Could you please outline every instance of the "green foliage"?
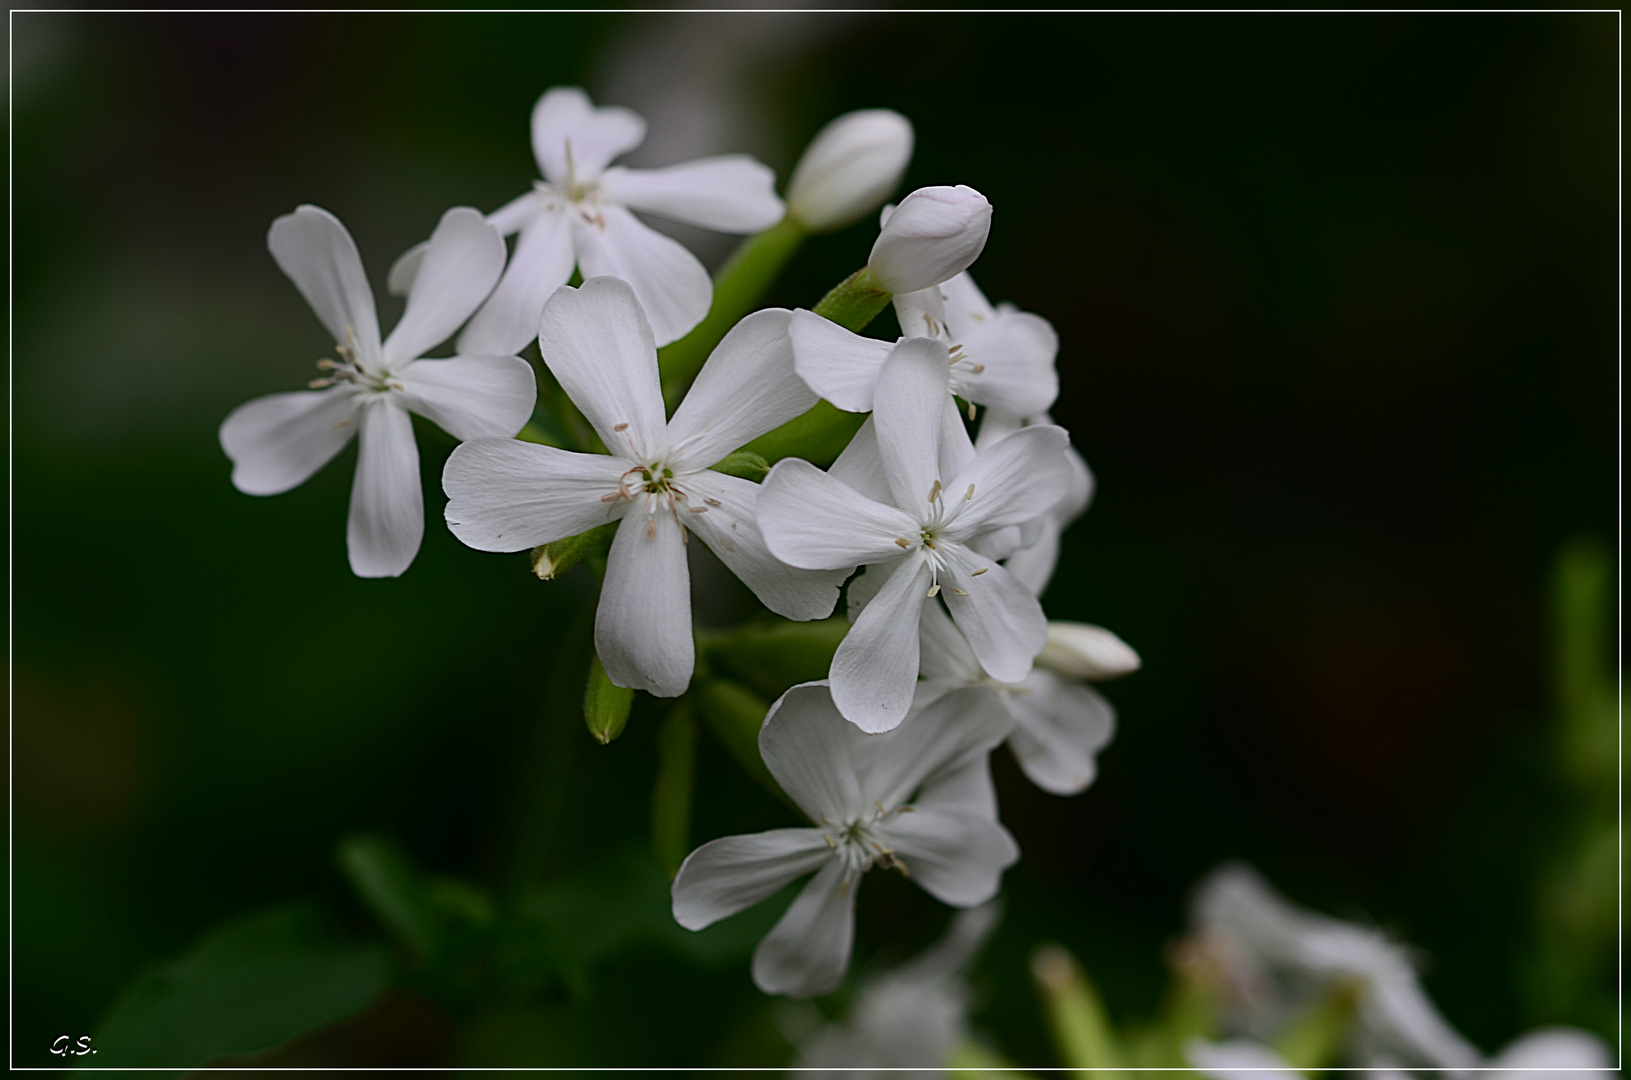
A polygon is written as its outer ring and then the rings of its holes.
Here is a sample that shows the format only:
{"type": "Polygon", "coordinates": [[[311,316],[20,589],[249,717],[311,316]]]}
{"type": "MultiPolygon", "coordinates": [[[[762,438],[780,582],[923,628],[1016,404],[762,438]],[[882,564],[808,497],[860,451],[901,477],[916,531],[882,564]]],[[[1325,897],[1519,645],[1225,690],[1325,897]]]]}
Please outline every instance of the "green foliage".
{"type": "Polygon", "coordinates": [[[1032,972],[1059,1062],[1068,1068],[1089,1069],[1115,1077],[1124,1066],[1125,1059],[1099,993],[1074,957],[1059,945],[1043,945],[1032,957],[1032,972]]]}
{"type": "Polygon", "coordinates": [[[770,465],[761,455],[745,450],[738,450],[711,466],[712,471],[718,472],[757,482],[762,480],[769,470],[770,465]]]}
{"type": "Polygon", "coordinates": [[[746,773],[783,801],[793,805],[771,775],[758,752],[758,734],[770,705],[769,701],[740,684],[720,678],[693,679],[692,693],[699,714],[746,773]]]}
{"type": "Polygon", "coordinates": [[[751,442],[744,448],[772,463],[786,457],[799,457],[821,466],[826,466],[836,459],[865,421],[866,415],[841,411],[823,399],[810,410],[751,442]]]}
{"type": "Polygon", "coordinates": [[[689,833],[694,776],[696,725],[690,704],[682,700],[665,717],[658,733],[658,770],[652,794],[652,827],[653,851],[668,876],[673,878],[689,849],[689,833]]]}
{"type": "Polygon", "coordinates": [[[1312,1006],[1287,1021],[1274,1038],[1273,1047],[1287,1063],[1308,1072],[1318,1071],[1336,1064],[1344,1047],[1357,1012],[1360,988],[1357,984],[1337,986],[1312,1006]]]}
{"type": "Polygon", "coordinates": [[[604,746],[622,735],[632,705],[634,690],[612,684],[596,654],[592,659],[584,694],[584,718],[589,731],[594,738],[604,746]]]}
{"type": "Polygon", "coordinates": [[[293,905],[238,918],[215,928],[184,955],[138,976],[126,989],[96,1031],[96,1066],[158,1067],[186,1070],[225,1055],[244,1055],[268,1050],[298,1035],[323,1028],[357,1014],[381,996],[392,982],[394,964],[379,945],[343,941],[319,912],[307,905],[293,905]]]}
{"type": "Polygon", "coordinates": [[[336,853],[336,862],[369,912],[402,943],[416,961],[423,963],[435,960],[440,953],[443,935],[439,916],[431,904],[423,881],[404,853],[388,841],[372,835],[357,835],[341,840],[336,853]]]}
{"type": "Polygon", "coordinates": [[[839,616],[828,619],[804,622],[755,620],[724,634],[699,642],[711,667],[772,700],[794,685],[826,678],[836,649],[849,629],[848,619],[839,616]]]}

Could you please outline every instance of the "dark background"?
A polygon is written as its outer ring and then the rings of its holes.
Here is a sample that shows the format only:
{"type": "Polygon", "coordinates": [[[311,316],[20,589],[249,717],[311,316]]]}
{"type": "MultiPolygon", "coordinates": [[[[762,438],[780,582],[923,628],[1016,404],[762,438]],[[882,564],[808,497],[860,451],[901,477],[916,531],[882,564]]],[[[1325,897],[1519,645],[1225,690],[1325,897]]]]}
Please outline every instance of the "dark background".
{"type": "MultiPolygon", "coordinates": [[[[1548,761],[1547,574],[1565,538],[1617,530],[1617,15],[852,16],[83,16],[13,15],[13,1054],[27,1064],[59,1033],[90,1031],[124,981],[234,912],[314,896],[360,932],[367,924],[331,863],[336,838],[359,827],[390,834],[434,871],[492,880],[507,857],[524,791],[548,788],[556,802],[545,877],[646,837],[655,712],[638,707],[625,738],[603,749],[582,734],[575,696],[549,675],[591,582],[537,583],[521,559],[466,551],[441,527],[436,479],[450,443],[422,430],[428,523],[422,554],[400,581],[360,581],[347,572],[343,528],[354,450],[293,493],[262,501],[235,492],[215,428],[241,400],[299,386],[330,342],[264,247],[272,218],[311,201],[347,223],[374,281],[453,204],[493,209],[533,179],[526,117],[545,87],[571,82],[652,118],[651,165],[747,149],[785,174],[815,128],[848,108],[888,105],[913,119],[919,142],[904,186],[966,182],[991,198],[995,227],[975,275],[988,294],[1050,318],[1063,339],[1057,411],[1100,480],[1096,505],[1067,535],[1049,615],[1107,624],[1142,652],[1144,671],[1108,688],[1122,721],[1095,788],[1070,801],[1042,794],[998,760],[1004,818],[1025,852],[1007,878],[1008,916],[978,975],[988,1001],[977,1020],[1017,1062],[1050,1061],[1023,964],[1036,941],[1058,938],[1079,954],[1120,1019],[1149,1016],[1164,980],[1161,945],[1183,926],[1186,890],[1223,857],[1245,857],[1304,904],[1384,925],[1424,950],[1428,988],[1452,1023],[1489,1051],[1547,1017],[1526,1006],[1516,975],[1532,936],[1534,877],[1555,846],[1562,798],[1548,761]],[[661,111],[688,105],[709,124],[658,142],[661,111]]],[[[612,1007],[563,1036],[586,1060],[639,1064],[753,1060],[762,1005],[743,962],[703,971],[638,951],[598,976],[612,1007]]],[[[945,911],[907,884],[869,876],[856,965],[904,954],[938,933],[945,911]]],[[[694,841],[784,823],[705,735],[694,841]]],[[[409,1001],[375,1026],[378,1056],[433,1063],[469,1056],[470,1035],[432,1006],[409,1001]]],[[[807,306],[864,259],[874,231],[866,224],[808,244],[765,302],[807,306]]],[[[544,1036],[511,1057],[554,1060],[544,1036]]]]}

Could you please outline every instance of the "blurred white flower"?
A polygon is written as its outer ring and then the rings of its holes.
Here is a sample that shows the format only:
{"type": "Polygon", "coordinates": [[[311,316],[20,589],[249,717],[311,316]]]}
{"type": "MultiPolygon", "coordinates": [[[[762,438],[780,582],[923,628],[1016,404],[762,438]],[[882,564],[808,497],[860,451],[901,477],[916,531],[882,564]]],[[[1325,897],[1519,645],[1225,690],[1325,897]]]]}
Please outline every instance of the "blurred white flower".
{"type": "Polygon", "coordinates": [[[1241,1038],[1217,1042],[1194,1038],[1183,1048],[1188,1062],[1202,1076],[1212,1080],[1286,1080],[1297,1075],[1296,1071],[1276,1050],[1250,1039],[1241,1038]]]}
{"type": "MultiPolygon", "coordinates": [[[[1420,986],[1406,948],[1377,931],[1295,907],[1282,898],[1251,868],[1239,863],[1219,867],[1202,882],[1192,905],[1193,923],[1204,934],[1219,940],[1218,956],[1246,969],[1229,977],[1235,985],[1267,986],[1308,997],[1346,983],[1358,991],[1358,1026],[1360,1037],[1378,1054],[1396,1054],[1409,1063],[1455,1069],[1475,1068],[1482,1055],[1444,1020],[1420,986]]],[[[1266,1012],[1262,1003],[1253,1011],[1266,1012]]],[[[1272,997],[1265,1004],[1274,1009],[1272,997]]]]}
{"type": "Polygon", "coordinates": [[[992,209],[985,197],[970,187],[961,185],[919,188],[911,193],[887,215],[867,262],[875,282],[893,294],[917,292],[945,282],[968,268],[982,252],[989,232],[992,209]]]}
{"type": "Polygon", "coordinates": [[[816,399],[792,371],[785,310],[771,309],[749,315],[724,336],[671,420],[665,420],[652,330],[630,285],[618,278],[592,278],[580,288],[561,287],[544,307],[539,335],[543,360],[611,452],[589,455],[520,441],[489,439],[464,444],[450,456],[444,475],[449,528],[467,545],[485,551],[517,551],[548,543],[621,519],[610,551],[596,619],[595,643],[604,668],[614,684],[674,697],[688,686],[694,662],[689,574],[684,544],[694,532],[772,610],[790,619],[817,619],[832,612],[844,574],[793,569],[772,558],[754,521],[758,485],[708,469],[736,448],[813,406],[816,399]]]}
{"type": "MultiPolygon", "coordinates": [[[[459,339],[461,351],[517,352],[535,336],[544,302],[579,268],[584,277],[615,276],[628,282],[644,308],[659,346],[678,339],[700,322],[711,305],[712,284],[706,269],[684,246],[637,220],[631,209],[725,233],[756,233],[780,221],[786,208],[774,192],[773,170],[746,155],[721,155],[654,170],[610,166],[612,160],[639,145],[645,136],[646,122],[628,109],[594,106],[583,89],[557,86],[542,95],[532,114],[532,146],[544,180],[488,217],[504,236],[520,232],[502,281],[459,339]]],[[[391,291],[404,292],[417,271],[420,247],[405,253],[390,272],[391,291]]]]}
{"type": "Polygon", "coordinates": [[[1009,718],[988,691],[971,688],[950,693],[910,717],[889,735],[867,736],[839,715],[826,682],[794,686],[770,709],[759,734],[760,753],[771,774],[815,825],[723,838],[706,843],[686,857],[672,885],[673,915],[682,926],[695,931],[762,901],[805,874],[815,873],[753,955],[753,980],[764,992],[804,998],[834,990],[847,970],[854,930],[854,904],[862,875],[875,866],[897,869],[942,902],[964,908],[984,903],[999,891],[1001,872],[1018,858],[1017,845],[987,807],[965,797],[969,772],[984,769],[986,754],[1008,734],[1009,718]]]}
{"type": "Polygon", "coordinates": [[[460,439],[515,435],[531,416],[537,390],[531,366],[513,355],[465,356],[435,360],[420,359],[424,352],[448,339],[488,295],[503,268],[504,246],[496,231],[472,208],[455,208],[445,213],[425,250],[423,265],[396,329],[381,343],[373,296],[352,238],[335,216],[308,204],[274,221],[267,240],[271,253],[331,333],[340,359],[318,362],[327,375],[312,382],[310,390],[260,397],[235,409],[220,426],[219,441],[234,465],[232,481],[241,492],[257,495],[279,494],[303,483],[357,435],[360,447],[351,497],[347,536],[350,567],[359,577],[399,576],[414,560],[423,534],[423,505],[417,453],[409,413],[420,413],[460,439]]]}
{"type": "Polygon", "coordinates": [[[911,703],[919,670],[918,625],[925,600],[942,594],[983,668],[1000,682],[1024,680],[1046,638],[1046,619],[1035,597],[978,546],[988,536],[1035,517],[1057,502],[1069,476],[1063,429],[1041,426],[1021,431],[977,455],[954,412],[946,412],[947,349],[931,339],[915,338],[898,344],[879,376],[872,419],[827,474],[799,458],[780,461],[764,482],[759,501],[759,523],[772,553],[785,563],[810,569],[847,570],[863,564],[888,577],[836,651],[831,670],[832,695],[842,713],[866,731],[887,731],[901,721],[911,703]]]}
{"type": "MultiPolygon", "coordinates": [[[[1567,1080],[1585,1070],[1613,1071],[1610,1049],[1600,1038],[1575,1028],[1549,1026],[1519,1037],[1473,1073],[1488,1080],[1567,1080]]],[[[1283,1080],[1296,1069],[1277,1051],[1251,1039],[1242,1038],[1213,1043],[1196,1038],[1185,1046],[1185,1056],[1201,1075],[1214,1080],[1283,1080]]],[[[1408,1080],[1410,1073],[1385,1056],[1373,1057],[1363,1068],[1378,1080],[1408,1080]]]]}
{"type": "Polygon", "coordinates": [[[812,140],[794,169],[787,191],[788,215],[810,232],[836,231],[855,222],[879,208],[899,183],[913,151],[913,129],[908,119],[888,109],[870,109],[848,113],[829,122],[812,140]]]}
{"type": "MultiPolygon", "coordinates": [[[[920,705],[958,687],[983,686],[992,688],[1015,722],[1007,744],[1028,778],[1040,788],[1057,795],[1074,795],[1086,789],[1097,776],[1096,755],[1107,746],[1115,730],[1115,708],[1095,690],[1043,667],[1046,648],[1031,672],[1017,683],[995,681],[982,667],[964,635],[937,601],[924,603],[919,624],[921,681],[917,684],[915,702],[920,705]]],[[[869,571],[851,581],[847,593],[849,616],[855,621],[879,590],[878,576],[869,571]]]]}
{"type": "Polygon", "coordinates": [[[878,1075],[898,1068],[942,1068],[967,1035],[971,990],[961,975],[990,935],[1000,913],[1000,903],[995,901],[958,913],[943,939],[910,961],[863,978],[847,1015],[841,1023],[825,1024],[801,1040],[794,1068],[834,1077],[878,1075]]]}
{"type": "Polygon", "coordinates": [[[1138,654],[1113,632],[1096,625],[1064,621],[1050,621],[1046,644],[1035,662],[1067,677],[1091,681],[1099,681],[1117,678],[1138,670],[1142,663],[1138,654]]]}
{"type": "MultiPolygon", "coordinates": [[[[978,406],[995,408],[1026,416],[1045,413],[1058,395],[1058,379],[1054,368],[1059,339],[1046,319],[1007,306],[993,309],[965,271],[942,284],[894,298],[904,336],[933,338],[947,345],[949,360],[948,393],[978,406]]],[[[800,375],[812,389],[842,410],[869,412],[878,375],[894,344],[857,335],[820,316],[802,310],[795,313],[792,326],[795,362],[800,375]]],[[[1021,426],[1016,423],[1002,429],[1004,434],[1021,426]]]]}

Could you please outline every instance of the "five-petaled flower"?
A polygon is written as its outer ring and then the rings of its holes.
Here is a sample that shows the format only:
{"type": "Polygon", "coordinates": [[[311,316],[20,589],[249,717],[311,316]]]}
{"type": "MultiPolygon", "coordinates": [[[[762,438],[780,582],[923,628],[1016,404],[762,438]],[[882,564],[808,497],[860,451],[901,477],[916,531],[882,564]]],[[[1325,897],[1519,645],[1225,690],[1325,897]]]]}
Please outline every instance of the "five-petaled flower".
{"type": "Polygon", "coordinates": [[[539,336],[542,357],[558,382],[591,423],[610,454],[584,454],[519,441],[492,439],[467,442],[451,454],[444,475],[448,524],[460,541],[483,551],[517,551],[562,539],[621,518],[610,550],[595,626],[596,649],[613,683],[675,697],[688,687],[694,660],[685,541],[693,531],[774,612],[798,621],[823,617],[833,610],[844,573],[814,573],[784,565],[769,554],[754,518],[759,486],[709,469],[741,445],[810,408],[817,400],[792,371],[785,310],[767,309],[745,318],[721,341],[671,420],[665,419],[652,331],[632,287],[617,278],[592,278],[580,288],[561,287],[544,307],[539,336]]]}
{"type": "Polygon", "coordinates": [[[1008,733],[1008,716],[987,690],[965,689],[947,694],[886,735],[866,735],[838,714],[825,682],[792,687],[770,710],[759,733],[760,754],[773,776],[814,825],[712,840],[689,855],[672,884],[674,918],[683,926],[696,931],[760,902],[803,875],[816,872],[754,953],[752,970],[755,982],[764,992],[802,997],[828,992],[838,985],[848,965],[854,929],[853,907],[861,877],[873,866],[899,870],[940,901],[963,908],[981,904],[997,893],[1002,871],[1018,858],[1017,846],[986,805],[965,795],[971,773],[984,774],[988,752],[1008,733]]]}
{"type": "Polygon", "coordinates": [[[436,360],[420,359],[424,352],[449,338],[491,291],[504,263],[503,241],[478,212],[465,207],[447,211],[430,240],[400,322],[382,343],[374,302],[355,244],[343,225],[327,211],[308,205],[275,220],[267,239],[272,254],[334,338],[339,359],[318,361],[326,375],[311,382],[312,389],[257,398],[235,409],[220,426],[219,441],[234,465],[232,481],[239,490],[254,495],[273,495],[297,487],[337,454],[355,434],[360,442],[347,531],[350,566],[359,577],[399,576],[415,558],[423,534],[423,499],[410,412],[429,418],[459,439],[515,435],[531,415],[537,388],[531,366],[513,355],[465,355],[436,360]]]}
{"type": "Polygon", "coordinates": [[[772,553],[787,564],[813,570],[847,570],[863,564],[889,576],[840,645],[831,666],[832,695],[842,714],[868,732],[889,731],[907,714],[919,672],[918,624],[925,601],[941,594],[983,668],[1000,682],[1017,683],[1026,677],[1047,636],[1046,620],[1034,595],[994,560],[1007,552],[980,549],[1056,504],[1069,478],[1063,429],[1039,425],[1018,431],[977,454],[954,410],[947,412],[947,349],[935,339],[911,338],[895,347],[878,378],[871,423],[826,473],[799,459],[782,460],[765,480],[758,504],[760,526],[772,553]]]}
{"type": "MultiPolygon", "coordinates": [[[[627,281],[647,313],[658,346],[681,338],[707,314],[712,298],[712,284],[706,269],[684,246],[637,220],[631,209],[721,232],[745,234],[761,231],[783,218],[785,206],[775,194],[773,170],[744,154],[722,155],[658,169],[633,169],[609,164],[643,142],[647,124],[636,113],[620,107],[595,107],[582,89],[558,86],[544,93],[532,111],[532,149],[544,179],[487,218],[506,236],[519,232],[512,257],[496,290],[460,336],[460,351],[517,352],[535,336],[544,301],[579,268],[584,277],[614,276],[627,281]]],[[[407,252],[391,270],[390,288],[404,292],[416,272],[420,248],[407,252]]]]}

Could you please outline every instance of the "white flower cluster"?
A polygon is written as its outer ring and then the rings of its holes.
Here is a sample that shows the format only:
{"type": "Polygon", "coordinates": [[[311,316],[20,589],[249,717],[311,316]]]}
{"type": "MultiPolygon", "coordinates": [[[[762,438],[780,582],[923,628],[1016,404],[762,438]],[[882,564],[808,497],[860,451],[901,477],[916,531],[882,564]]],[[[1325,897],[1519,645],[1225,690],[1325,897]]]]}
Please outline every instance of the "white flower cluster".
{"type": "Polygon", "coordinates": [[[758,739],[765,766],[812,824],[703,844],[682,865],[672,887],[675,919],[695,930],[767,898],[804,874],[814,875],[755,953],[753,975],[764,991],[804,997],[834,989],[848,968],[859,879],[873,866],[900,870],[945,904],[968,908],[991,900],[1019,850],[998,820],[987,755],[1005,740],[1031,780],[1057,795],[1085,790],[1115,726],[1112,707],[1084,681],[1126,674],[1139,658],[1108,630],[1046,620],[1039,598],[1058,559],[1060,533],[1090,502],[1094,479],[1048,412],[1058,393],[1056,334],[1045,319],[988,301],[966,272],[985,246],[993,208],[969,186],[921,188],[887,209],[862,277],[873,294],[891,294],[904,336],[893,342],[864,337],[813,311],[761,310],[743,317],[718,343],[671,417],[665,408],[657,349],[696,328],[714,301],[709,274],[683,246],[644,225],[631,210],[744,235],[787,221],[808,233],[838,228],[874,212],[898,183],[911,152],[912,127],[896,114],[876,109],[839,118],[817,137],[795,170],[784,206],[769,168],[738,154],[646,171],[611,164],[643,139],[645,121],[623,108],[596,108],[581,90],[554,88],[533,111],[532,145],[543,180],[492,214],[450,209],[430,239],[398,260],[388,284],[408,297],[402,322],[381,344],[371,293],[352,240],[334,216],[309,205],[273,223],[270,249],[333,336],[337,353],[308,391],[256,399],[230,414],[220,432],[240,491],[269,495],[297,486],[360,434],[348,538],[352,569],[361,576],[398,576],[415,558],[424,522],[411,412],[462,439],[443,472],[448,528],[470,548],[499,552],[525,551],[615,523],[596,615],[595,650],[612,683],[667,698],[686,692],[695,668],[686,544],[693,533],[776,614],[799,621],[830,616],[846,583],[850,626],[824,681],[793,687],[769,709],[758,739]],[[783,457],[759,484],[713,468],[734,452],[824,400],[844,411],[870,414],[830,469],[783,457]],[[532,368],[516,355],[535,339],[550,375],[591,426],[602,454],[514,439],[532,415],[536,391],[532,368]],[[456,357],[421,358],[458,332],[456,357]]]}

